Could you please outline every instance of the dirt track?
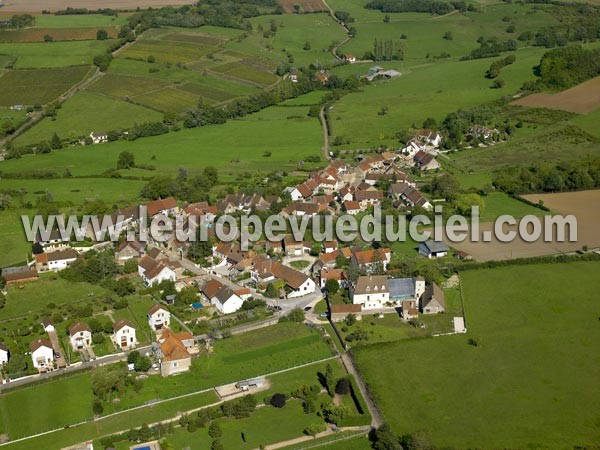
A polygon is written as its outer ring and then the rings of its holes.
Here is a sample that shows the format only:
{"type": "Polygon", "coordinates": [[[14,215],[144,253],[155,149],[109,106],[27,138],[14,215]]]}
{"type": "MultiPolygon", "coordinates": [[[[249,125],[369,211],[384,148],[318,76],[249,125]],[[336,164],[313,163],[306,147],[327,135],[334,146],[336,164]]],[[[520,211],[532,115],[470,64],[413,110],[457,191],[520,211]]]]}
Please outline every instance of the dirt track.
{"type": "Polygon", "coordinates": [[[587,113],[600,108],[600,77],[596,77],[567,90],[554,94],[533,94],[517,100],[510,104],[513,105],[531,107],[538,107],[563,110],[576,113],[587,113]]]}
{"type": "MultiPolygon", "coordinates": [[[[523,196],[529,200],[536,203],[542,200],[546,206],[552,210],[552,214],[568,215],[573,214],[577,220],[577,242],[548,242],[541,241],[530,243],[520,240],[509,243],[504,243],[494,239],[490,242],[470,242],[456,243],[446,242],[453,247],[471,254],[473,258],[480,261],[513,259],[518,258],[548,255],[576,251],[587,245],[590,249],[600,247],[600,190],[550,194],[536,194],[523,196]]],[[[480,225],[481,231],[493,230],[493,223],[485,223],[480,225]]],[[[517,230],[516,226],[509,230],[517,230]]],[[[505,231],[509,231],[508,227],[504,227],[505,231]]]]}
{"type": "Polygon", "coordinates": [[[4,0],[4,5],[0,9],[0,14],[5,13],[13,13],[17,12],[24,13],[39,13],[43,10],[55,11],[66,9],[66,7],[81,8],[86,8],[93,10],[102,8],[123,9],[134,9],[138,7],[144,8],[146,7],[177,6],[195,3],[191,0],[4,0]]]}

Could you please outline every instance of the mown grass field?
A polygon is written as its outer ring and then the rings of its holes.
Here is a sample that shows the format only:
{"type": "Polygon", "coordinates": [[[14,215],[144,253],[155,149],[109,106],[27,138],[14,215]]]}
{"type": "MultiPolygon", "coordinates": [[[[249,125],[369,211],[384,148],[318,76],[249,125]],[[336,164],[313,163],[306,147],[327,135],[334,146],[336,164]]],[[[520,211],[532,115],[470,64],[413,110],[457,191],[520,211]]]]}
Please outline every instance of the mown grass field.
{"type": "Polygon", "coordinates": [[[121,57],[126,58],[146,60],[152,55],[158,62],[169,63],[183,63],[197,60],[215,50],[215,47],[202,45],[197,43],[180,41],[176,43],[159,40],[141,38],[120,54],[121,57]]]}
{"type": "Polygon", "coordinates": [[[59,28],[90,27],[98,27],[119,26],[125,24],[129,14],[125,13],[120,13],[117,17],[99,14],[71,15],[61,15],[43,14],[35,16],[35,26],[45,28],[59,28]]]}
{"type": "MultiPolygon", "coordinates": [[[[433,117],[440,123],[447,114],[456,110],[495,100],[518,90],[524,81],[533,78],[533,67],[538,63],[544,49],[524,49],[516,52],[516,62],[503,70],[502,77],[506,83],[505,87],[498,89],[492,89],[490,80],[484,76],[494,58],[459,62],[443,62],[403,67],[403,62],[384,63],[383,67],[400,71],[403,75],[386,82],[381,82],[363,88],[361,92],[349,94],[334,104],[334,108],[331,113],[333,134],[350,140],[350,146],[361,148],[368,145],[398,144],[394,138],[395,132],[415,126],[419,127],[427,117],[433,117]],[[385,115],[378,114],[385,105],[388,109],[385,115]]],[[[365,66],[361,65],[356,70],[367,72],[365,66]]]]}
{"type": "Polygon", "coordinates": [[[114,168],[119,154],[123,151],[133,152],[137,164],[150,164],[161,169],[152,173],[145,172],[145,177],[157,174],[175,174],[179,166],[186,166],[192,173],[210,165],[217,167],[223,179],[245,171],[290,170],[297,167],[297,162],[310,155],[319,155],[321,151],[321,128],[317,119],[305,117],[309,108],[299,107],[296,112],[291,108],[271,107],[240,120],[233,120],[225,124],[184,130],[150,138],[133,141],[120,141],[95,146],[70,148],[44,155],[25,156],[17,160],[7,160],[2,163],[4,174],[51,168],[61,175],[68,167],[74,176],[87,176],[99,174],[110,168],[114,168]],[[263,157],[264,151],[271,151],[273,156],[263,157]]]}
{"type": "Polygon", "coordinates": [[[31,245],[26,241],[22,225],[20,219],[21,214],[33,213],[33,211],[21,209],[12,209],[5,211],[0,211],[0,267],[4,267],[15,264],[20,263],[24,264],[28,255],[31,250],[31,245]]]}
{"type": "Polygon", "coordinates": [[[0,106],[9,106],[18,104],[22,105],[45,104],[54,100],[75,84],[83,80],[92,69],[88,66],[79,66],[66,68],[8,71],[0,77],[0,106]]]}
{"type": "Polygon", "coordinates": [[[150,121],[162,121],[163,114],[135,104],[84,91],[78,93],[65,102],[57,113],[56,120],[44,119],[14,141],[16,146],[37,143],[44,140],[50,140],[54,133],[58,134],[61,139],[73,139],[83,136],[87,136],[94,131],[106,131],[129,128],[136,122],[140,123],[150,121]]]}
{"type": "Polygon", "coordinates": [[[112,42],[111,40],[100,41],[94,40],[81,41],[30,43],[0,43],[0,54],[9,55],[16,58],[13,68],[51,68],[81,65],[91,65],[94,57],[99,54],[103,54],[112,42]]]}
{"type": "Polygon", "coordinates": [[[567,264],[520,266],[465,272],[461,276],[464,293],[468,334],[368,346],[354,350],[359,368],[380,406],[386,420],[400,434],[426,429],[436,445],[460,448],[525,448],[529,447],[560,448],[591,445],[597,442],[599,430],[598,413],[600,398],[597,388],[600,352],[596,343],[600,337],[598,322],[600,306],[592,293],[600,288],[600,263],[571,263],[567,264]],[[412,389],[404,389],[399,380],[411,380],[412,389]],[[478,346],[469,345],[468,338],[476,339],[478,346]]]}
{"type": "MultiPolygon", "coordinates": [[[[314,361],[331,355],[331,351],[318,333],[302,324],[286,323],[247,333],[214,343],[214,352],[209,355],[204,353],[194,362],[192,370],[176,377],[166,378],[155,376],[146,379],[139,393],[129,392],[122,396],[118,404],[105,405],[105,414],[139,405],[153,399],[164,399],[279,370],[314,361]]],[[[7,396],[0,399],[0,411],[9,411],[14,402],[21,404],[20,413],[9,416],[4,415],[8,431],[13,436],[31,435],[37,432],[78,422],[91,416],[92,406],[91,375],[86,373],[72,376],[53,384],[43,385],[30,389],[16,390],[7,401],[7,396]],[[50,408],[60,408],[54,398],[65,397],[65,414],[48,414],[50,408]],[[27,399],[35,398],[38,403],[37,407],[27,399]]]]}
{"type": "Polygon", "coordinates": [[[117,27],[95,27],[91,28],[27,28],[19,30],[0,30],[0,42],[18,43],[44,42],[46,36],[51,36],[54,41],[67,41],[90,40],[96,40],[97,32],[102,29],[106,31],[111,38],[116,38],[119,30],[117,27]]]}

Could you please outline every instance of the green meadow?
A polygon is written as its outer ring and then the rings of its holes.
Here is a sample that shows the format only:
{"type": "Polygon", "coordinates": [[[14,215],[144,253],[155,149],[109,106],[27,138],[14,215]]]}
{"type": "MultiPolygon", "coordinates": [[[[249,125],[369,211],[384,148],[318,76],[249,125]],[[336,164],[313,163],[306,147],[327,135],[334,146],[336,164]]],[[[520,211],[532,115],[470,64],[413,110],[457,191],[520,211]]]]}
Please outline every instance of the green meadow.
{"type": "Polygon", "coordinates": [[[104,41],[88,40],[86,41],[52,42],[34,43],[0,43],[0,54],[11,55],[17,58],[13,68],[51,68],[82,65],[91,65],[93,60],[94,56],[104,53],[110,44],[110,40],[104,41]]]}
{"type": "Polygon", "coordinates": [[[64,103],[54,119],[46,118],[13,141],[17,146],[37,143],[45,140],[50,141],[54,133],[58,134],[61,139],[75,139],[88,135],[92,132],[115,130],[129,128],[136,122],[161,121],[163,117],[162,113],[131,103],[118,100],[88,92],[79,92],[64,103]]]}
{"type": "Polygon", "coordinates": [[[533,77],[533,68],[539,61],[545,49],[530,48],[516,51],[516,62],[502,70],[502,77],[507,83],[502,89],[492,89],[490,80],[484,76],[494,58],[461,62],[453,61],[404,66],[403,62],[383,63],[384,68],[398,70],[403,74],[391,80],[364,87],[360,92],[348,94],[335,104],[331,113],[333,134],[350,140],[350,146],[359,148],[369,145],[389,144],[393,145],[395,133],[413,126],[419,127],[427,117],[432,117],[441,122],[448,113],[459,109],[493,101],[517,91],[523,83],[533,77]],[[385,115],[380,115],[381,107],[388,107],[385,115]]]}
{"type": "Polygon", "coordinates": [[[600,401],[597,381],[600,376],[600,348],[596,344],[600,338],[600,305],[591,293],[600,288],[600,263],[570,263],[510,267],[462,272],[461,277],[468,334],[419,339],[361,347],[353,350],[359,369],[374,395],[386,421],[400,434],[423,430],[430,434],[436,446],[460,448],[560,448],[595,445],[600,431],[598,416],[600,401]],[[397,380],[411,380],[409,389],[397,380]],[[478,345],[469,345],[471,338],[478,345]]]}
{"type": "Polygon", "coordinates": [[[28,155],[16,160],[7,160],[2,163],[3,173],[14,173],[51,168],[61,175],[68,168],[74,176],[86,176],[97,175],[115,166],[119,153],[129,151],[135,155],[136,163],[160,167],[160,172],[145,172],[146,176],[163,173],[175,173],[181,165],[193,172],[210,165],[219,168],[222,176],[230,176],[244,171],[267,170],[290,170],[296,168],[298,161],[308,156],[321,155],[321,128],[318,119],[307,117],[308,107],[287,108],[271,107],[243,119],[230,121],[225,124],[182,130],[151,138],[64,149],[44,155],[28,155]],[[267,150],[273,153],[269,157],[263,156],[267,150]]]}
{"type": "Polygon", "coordinates": [[[66,28],[114,26],[120,26],[126,23],[128,13],[120,13],[117,17],[99,14],[71,15],[60,15],[44,14],[35,16],[35,27],[44,28],[66,28]]]}

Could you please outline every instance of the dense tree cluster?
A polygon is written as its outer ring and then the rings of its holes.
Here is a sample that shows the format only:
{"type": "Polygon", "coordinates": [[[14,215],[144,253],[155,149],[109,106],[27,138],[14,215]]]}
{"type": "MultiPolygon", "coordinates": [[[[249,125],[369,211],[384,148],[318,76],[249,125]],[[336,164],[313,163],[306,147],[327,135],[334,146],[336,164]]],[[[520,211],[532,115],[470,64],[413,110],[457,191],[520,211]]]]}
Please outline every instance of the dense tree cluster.
{"type": "Polygon", "coordinates": [[[515,63],[516,59],[515,55],[512,54],[502,59],[497,60],[492,63],[486,73],[486,77],[492,79],[496,78],[500,75],[501,69],[509,65],[515,63]]]}
{"type": "Polygon", "coordinates": [[[539,76],[538,82],[547,87],[561,89],[567,88],[597,76],[600,74],[600,49],[586,49],[574,46],[559,48],[547,52],[541,59],[538,70],[539,76]]]}
{"type": "Polygon", "coordinates": [[[561,163],[556,165],[548,164],[540,164],[528,167],[511,167],[502,169],[494,174],[493,183],[497,188],[511,194],[524,194],[536,192],[556,192],[595,189],[600,187],[600,157],[583,161],[561,163]]]}
{"type": "Polygon", "coordinates": [[[388,13],[413,12],[423,12],[440,15],[447,14],[453,11],[456,8],[449,2],[434,0],[375,0],[368,3],[365,7],[369,9],[376,9],[388,13]]]}
{"type": "Polygon", "coordinates": [[[501,41],[496,38],[491,38],[486,40],[482,39],[479,40],[480,46],[470,52],[470,54],[461,58],[461,60],[466,60],[479,59],[498,56],[503,52],[512,51],[516,51],[518,47],[517,42],[513,38],[506,41],[501,41]]]}

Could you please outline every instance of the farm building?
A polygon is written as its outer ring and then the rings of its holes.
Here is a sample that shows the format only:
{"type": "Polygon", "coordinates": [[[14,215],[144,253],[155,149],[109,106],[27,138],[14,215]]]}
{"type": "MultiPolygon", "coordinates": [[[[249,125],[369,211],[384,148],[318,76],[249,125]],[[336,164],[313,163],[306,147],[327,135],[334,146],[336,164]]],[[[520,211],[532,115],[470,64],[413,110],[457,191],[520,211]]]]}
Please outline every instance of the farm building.
{"type": "Polygon", "coordinates": [[[449,249],[448,245],[443,242],[441,242],[430,240],[428,240],[419,244],[419,254],[428,258],[438,258],[446,256],[448,253],[449,249]]]}

